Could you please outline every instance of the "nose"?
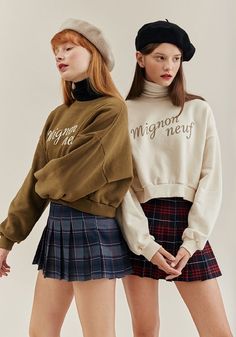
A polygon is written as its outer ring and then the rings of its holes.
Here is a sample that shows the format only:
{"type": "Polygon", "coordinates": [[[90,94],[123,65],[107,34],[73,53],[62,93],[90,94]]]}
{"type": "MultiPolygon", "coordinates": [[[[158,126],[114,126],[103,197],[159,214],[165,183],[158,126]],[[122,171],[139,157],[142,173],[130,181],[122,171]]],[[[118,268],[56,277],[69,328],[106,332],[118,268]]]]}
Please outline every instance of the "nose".
{"type": "Polygon", "coordinates": [[[167,71],[171,69],[173,65],[173,64],[172,60],[168,59],[167,59],[164,64],[164,69],[167,71]]]}
{"type": "Polygon", "coordinates": [[[59,50],[55,56],[57,62],[62,61],[64,58],[63,52],[59,52],[59,50]]]}

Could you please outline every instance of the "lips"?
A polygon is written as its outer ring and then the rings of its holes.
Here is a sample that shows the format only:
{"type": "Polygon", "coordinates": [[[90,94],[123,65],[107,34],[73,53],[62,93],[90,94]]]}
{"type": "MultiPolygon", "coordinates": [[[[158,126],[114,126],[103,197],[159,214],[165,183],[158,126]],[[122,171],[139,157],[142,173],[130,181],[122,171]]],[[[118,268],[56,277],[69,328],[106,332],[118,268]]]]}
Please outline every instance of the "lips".
{"type": "Polygon", "coordinates": [[[168,74],[163,74],[165,75],[161,75],[162,78],[166,80],[168,80],[172,78],[172,75],[168,74]]]}
{"type": "Polygon", "coordinates": [[[59,70],[61,71],[65,71],[65,69],[69,66],[65,64],[63,64],[62,63],[58,65],[59,70]]]}

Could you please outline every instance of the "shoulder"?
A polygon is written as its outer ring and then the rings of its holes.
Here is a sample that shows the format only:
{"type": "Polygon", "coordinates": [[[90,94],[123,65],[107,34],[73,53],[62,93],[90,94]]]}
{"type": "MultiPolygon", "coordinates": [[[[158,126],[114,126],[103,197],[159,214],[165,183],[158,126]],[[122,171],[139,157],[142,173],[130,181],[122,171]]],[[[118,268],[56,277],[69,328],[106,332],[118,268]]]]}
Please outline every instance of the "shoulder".
{"type": "Polygon", "coordinates": [[[213,113],[210,105],[207,101],[199,99],[193,99],[193,100],[186,102],[184,106],[184,109],[193,111],[195,113],[199,115],[204,116],[207,118],[208,118],[213,115],[213,113]]]}
{"type": "Polygon", "coordinates": [[[64,111],[68,109],[68,106],[64,104],[57,106],[55,109],[50,112],[48,116],[44,125],[43,131],[47,130],[55,119],[60,118],[60,116],[64,111]]]}
{"type": "Polygon", "coordinates": [[[48,116],[47,121],[54,119],[54,118],[62,113],[66,110],[70,108],[65,104],[62,104],[58,106],[50,112],[48,116]]]}
{"type": "Polygon", "coordinates": [[[127,107],[125,101],[121,99],[114,97],[105,97],[94,104],[96,104],[96,106],[90,108],[95,109],[94,113],[101,118],[103,115],[106,119],[106,116],[110,118],[116,119],[120,117],[122,118],[123,117],[127,116],[127,107]]]}
{"type": "Polygon", "coordinates": [[[104,97],[102,101],[101,99],[101,103],[100,101],[101,108],[110,109],[116,111],[118,113],[122,111],[126,111],[127,109],[125,101],[117,97],[104,97]]]}
{"type": "Polygon", "coordinates": [[[189,108],[198,109],[203,111],[207,111],[212,109],[211,108],[209,104],[206,100],[202,100],[197,98],[198,99],[194,99],[189,101],[185,103],[185,106],[189,108]]]}

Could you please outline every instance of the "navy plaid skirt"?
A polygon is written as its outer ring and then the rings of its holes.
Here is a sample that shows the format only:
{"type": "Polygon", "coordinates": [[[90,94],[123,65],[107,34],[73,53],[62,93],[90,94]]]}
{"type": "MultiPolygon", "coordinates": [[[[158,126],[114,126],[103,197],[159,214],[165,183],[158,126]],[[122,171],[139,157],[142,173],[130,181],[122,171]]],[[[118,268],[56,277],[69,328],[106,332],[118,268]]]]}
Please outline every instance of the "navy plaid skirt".
{"type": "Polygon", "coordinates": [[[92,215],[57,203],[51,203],[47,224],[44,230],[35,255],[33,263],[38,265],[38,270],[42,270],[44,276],[56,279],[63,279],[69,281],[84,281],[94,279],[108,278],[111,279],[124,277],[132,272],[131,264],[127,246],[123,238],[117,221],[113,218],[92,215]]]}
{"type": "MultiPolygon", "coordinates": [[[[188,214],[191,207],[192,203],[181,198],[173,197],[175,198],[163,198],[153,199],[141,205],[148,219],[150,232],[155,238],[158,243],[165,249],[172,254],[176,256],[178,250],[182,243],[182,235],[184,230],[188,225],[188,214]]],[[[180,276],[174,279],[174,281],[193,281],[211,279],[222,275],[209,242],[208,241],[202,251],[196,251],[187,263],[180,276]]],[[[155,279],[164,279],[168,275],[142,256],[135,255],[131,251],[130,256],[133,269],[133,274],[142,277],[147,277],[155,279]]]]}

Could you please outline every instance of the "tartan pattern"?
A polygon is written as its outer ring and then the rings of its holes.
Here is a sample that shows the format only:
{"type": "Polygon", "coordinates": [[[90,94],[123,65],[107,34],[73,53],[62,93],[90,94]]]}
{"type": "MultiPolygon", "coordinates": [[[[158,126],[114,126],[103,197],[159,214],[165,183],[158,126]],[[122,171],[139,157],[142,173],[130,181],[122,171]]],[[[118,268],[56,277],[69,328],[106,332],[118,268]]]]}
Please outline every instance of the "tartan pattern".
{"type": "Polygon", "coordinates": [[[109,218],[90,214],[56,203],[51,203],[48,220],[37,249],[33,262],[33,264],[38,264],[38,270],[42,270],[45,277],[59,279],[63,279],[69,281],[84,281],[93,279],[108,278],[120,278],[132,273],[132,269],[127,246],[123,238],[117,222],[114,218],[109,218]]]}
{"type": "MultiPolygon", "coordinates": [[[[148,219],[150,232],[155,238],[157,242],[163,246],[168,251],[175,256],[182,242],[182,234],[188,223],[188,214],[191,207],[192,203],[183,199],[178,197],[172,198],[164,198],[152,199],[141,205],[148,219]]],[[[189,260],[179,277],[175,278],[174,281],[186,281],[186,282],[209,279],[221,276],[221,272],[209,242],[208,241],[202,251],[196,251],[194,255],[189,260]]],[[[147,277],[155,279],[165,279],[167,274],[151,263],[145,257],[136,255],[131,252],[130,256],[133,269],[133,274],[142,277],[147,277]]]]}

